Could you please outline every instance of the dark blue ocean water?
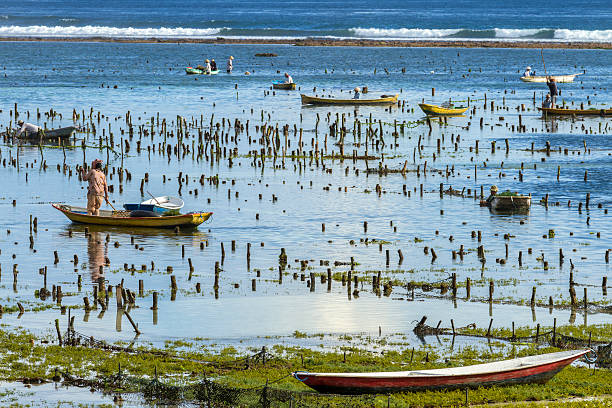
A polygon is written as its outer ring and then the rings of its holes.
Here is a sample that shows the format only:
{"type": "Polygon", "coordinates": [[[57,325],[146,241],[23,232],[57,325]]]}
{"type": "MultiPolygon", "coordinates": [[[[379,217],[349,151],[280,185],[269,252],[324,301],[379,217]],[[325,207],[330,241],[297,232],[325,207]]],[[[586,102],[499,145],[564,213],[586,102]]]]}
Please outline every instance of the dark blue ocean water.
{"type": "Polygon", "coordinates": [[[486,2],[471,0],[434,3],[422,0],[392,0],[375,2],[362,0],[306,1],[223,1],[215,0],[203,2],[193,0],[137,1],[49,0],[4,0],[0,8],[0,36],[73,36],[154,37],[205,37],[226,36],[249,37],[287,37],[328,36],[336,37],[446,39],[458,38],[473,39],[523,39],[612,42],[612,3],[607,0],[591,0],[586,8],[584,2],[575,0],[559,2],[549,0],[529,2],[515,0],[486,2]]]}

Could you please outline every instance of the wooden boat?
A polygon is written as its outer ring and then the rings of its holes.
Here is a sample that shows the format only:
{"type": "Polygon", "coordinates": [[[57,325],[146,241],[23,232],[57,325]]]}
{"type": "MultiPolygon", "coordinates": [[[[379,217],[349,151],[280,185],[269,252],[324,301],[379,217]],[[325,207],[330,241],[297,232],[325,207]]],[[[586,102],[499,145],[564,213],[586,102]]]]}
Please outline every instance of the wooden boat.
{"type": "Polygon", "coordinates": [[[293,83],[275,82],[274,81],[272,85],[273,89],[284,90],[296,90],[296,85],[297,84],[293,83]]]}
{"type": "Polygon", "coordinates": [[[524,210],[530,208],[531,202],[531,197],[519,195],[515,196],[503,196],[497,195],[492,198],[490,205],[490,209],[498,211],[505,211],[524,210]]]}
{"type": "Polygon", "coordinates": [[[186,67],[185,70],[187,75],[215,75],[219,73],[219,71],[218,69],[210,72],[210,74],[206,74],[205,71],[197,68],[191,67],[186,67]]]}
{"type": "Polygon", "coordinates": [[[327,98],[323,98],[301,94],[301,98],[302,104],[331,105],[335,104],[342,105],[384,105],[397,103],[398,94],[392,95],[383,95],[379,98],[371,99],[343,99],[327,98]]]}
{"type": "Polygon", "coordinates": [[[606,109],[598,109],[594,108],[590,109],[576,109],[554,108],[538,108],[543,114],[548,115],[562,115],[599,116],[612,116],[612,108],[606,109]]]}
{"type": "MultiPolygon", "coordinates": [[[[569,83],[573,82],[575,77],[584,73],[579,73],[575,74],[559,75],[554,75],[548,76],[554,78],[557,83],[569,83]]],[[[544,83],[547,82],[547,76],[530,76],[526,77],[524,76],[519,78],[524,82],[544,83]]]]}
{"type": "Polygon", "coordinates": [[[172,228],[175,227],[196,227],[211,217],[213,212],[197,213],[189,213],[180,215],[172,216],[140,217],[133,217],[129,216],[129,211],[114,211],[100,210],[100,216],[87,215],[87,209],[63,204],[51,204],[54,208],[60,211],[68,218],[72,221],[78,223],[128,227],[172,228]]]}
{"type": "MultiPolygon", "coordinates": [[[[68,127],[53,129],[44,130],[43,134],[29,132],[25,132],[18,138],[32,141],[36,141],[41,139],[46,140],[50,140],[65,139],[71,137],[73,133],[78,129],[73,126],[68,126],[68,127]]],[[[6,132],[3,132],[0,136],[6,136],[6,132]]]]}
{"type": "Polygon", "coordinates": [[[346,373],[325,373],[293,372],[293,376],[308,386],[322,393],[352,394],[381,393],[415,391],[466,388],[475,388],[483,386],[490,386],[511,385],[523,383],[545,383],[563,368],[582,356],[590,352],[590,350],[572,350],[482,364],[460,367],[410,371],[386,372],[346,373]]]}
{"type": "Polygon", "coordinates": [[[422,103],[418,105],[426,115],[460,115],[464,113],[468,108],[463,106],[457,107],[447,107],[430,104],[422,103]]]}

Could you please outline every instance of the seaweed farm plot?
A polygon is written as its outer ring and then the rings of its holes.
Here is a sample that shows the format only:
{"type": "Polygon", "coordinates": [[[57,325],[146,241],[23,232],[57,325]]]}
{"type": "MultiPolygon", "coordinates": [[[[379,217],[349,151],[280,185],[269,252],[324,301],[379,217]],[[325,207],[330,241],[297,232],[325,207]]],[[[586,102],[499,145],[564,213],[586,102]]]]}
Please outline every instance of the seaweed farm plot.
{"type": "MultiPolygon", "coordinates": [[[[121,98],[117,107],[103,100],[99,109],[92,92],[83,106],[55,108],[14,102],[0,111],[0,125],[8,129],[21,118],[43,122],[50,128],[73,126],[79,130],[64,140],[41,139],[28,143],[4,132],[0,152],[2,229],[0,233],[0,313],[4,391],[9,399],[15,381],[32,385],[32,405],[52,385],[80,386],[96,391],[86,403],[120,403],[137,406],[160,403],[222,406],[448,406],[469,403],[549,401],[589,396],[604,406],[610,402],[610,312],[610,221],[612,148],[610,121],[602,117],[557,119],[539,115],[533,89],[461,90],[458,95],[469,108],[462,117],[423,117],[417,109],[424,92],[436,93],[425,80],[417,91],[400,90],[398,103],[381,107],[300,107],[298,97],[261,89],[268,76],[217,88],[220,99],[196,106],[175,104],[150,111],[121,98]],[[600,361],[569,366],[548,384],[479,390],[343,397],[317,396],[289,374],[293,371],[394,371],[462,366],[573,348],[596,348],[600,361]],[[160,223],[178,215],[125,217],[124,204],[137,204],[158,196],[176,196],[184,202],[181,213],[213,213],[198,227],[147,228],[146,221],[160,223]],[[107,217],[87,217],[67,206],[86,207],[86,185],[81,176],[95,158],[102,160],[111,203],[101,205],[107,217]],[[145,224],[122,226],[121,218],[145,218],[145,224]]],[[[596,106],[602,95],[577,86],[570,92],[589,96],[596,106]]],[[[317,92],[325,94],[337,86],[331,73],[317,92]]],[[[400,68],[388,74],[399,88],[400,68]]],[[[482,77],[479,84],[486,89],[491,77],[482,77]]]]}

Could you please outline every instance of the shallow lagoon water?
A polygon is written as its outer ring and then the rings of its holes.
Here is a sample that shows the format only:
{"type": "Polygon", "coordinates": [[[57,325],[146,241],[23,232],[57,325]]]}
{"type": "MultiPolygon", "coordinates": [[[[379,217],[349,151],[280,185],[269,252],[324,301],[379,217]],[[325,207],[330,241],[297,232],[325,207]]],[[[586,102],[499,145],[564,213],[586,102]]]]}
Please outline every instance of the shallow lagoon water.
{"type": "MultiPolygon", "coordinates": [[[[145,294],[130,313],[143,333],[137,341],[162,345],[167,339],[198,338],[223,345],[275,343],[265,336],[289,336],[294,332],[343,334],[348,333],[409,332],[422,315],[461,326],[474,322],[482,328],[493,318],[495,326],[552,324],[552,319],[579,324],[609,322],[609,314],[572,315],[569,310],[537,307],[534,315],[527,304],[535,284],[539,303],[568,301],[570,258],[575,281],[587,285],[589,301],[610,305],[601,287],[602,277],[611,275],[603,253],[611,247],[609,215],[603,212],[611,203],[609,119],[543,120],[533,107],[533,94],[538,102],[546,88],[517,81],[525,64],[536,65],[540,57],[535,50],[307,48],[284,46],[222,46],[175,44],[0,43],[3,70],[0,74],[0,127],[8,126],[15,101],[21,114],[57,110],[64,119],[47,120],[48,128],[71,124],[72,109],[101,111],[105,116],[97,130],[112,128],[116,144],[128,109],[135,124],[145,124],[152,115],[174,121],[179,114],[186,118],[227,118],[250,122],[250,135],[255,137],[263,109],[266,122],[290,125],[291,151],[297,144],[292,125],[304,128],[304,141],[309,150],[317,114],[321,117],[317,138],[321,147],[328,128],[326,114],[357,115],[363,123],[371,116],[386,123],[422,120],[417,102],[471,99],[477,110],[474,115],[448,119],[448,125],[434,123],[431,135],[423,122],[407,129],[394,141],[391,126],[385,125],[385,141],[398,146],[384,149],[384,165],[397,169],[408,161],[408,174],[366,175],[364,161],[324,159],[327,171],[308,162],[300,171],[289,157],[283,170],[267,159],[263,170],[243,155],[260,147],[241,133],[237,144],[239,155],[230,169],[225,158],[218,163],[197,162],[187,155],[180,162],[146,152],[147,138],[139,155],[134,146],[123,164],[134,176],[119,195],[116,175],[108,182],[115,185],[114,205],[141,201],[139,182],[146,171],[151,178],[145,188],[156,195],[178,195],[177,173],[189,174],[190,182],[181,189],[186,210],[214,211],[212,221],[193,232],[154,231],[90,227],[91,238],[48,204],[53,201],[84,205],[84,184],[55,170],[65,159],[62,149],[43,149],[48,170],[40,171],[41,154],[37,146],[1,146],[2,159],[19,155],[20,169],[3,166],[0,203],[3,213],[0,261],[3,271],[0,299],[4,307],[24,304],[25,315],[5,314],[1,322],[53,335],[54,318],[67,325],[57,306],[33,313],[41,303],[33,293],[44,285],[38,268],[48,265],[47,285],[62,285],[64,305],[82,305],[82,297],[91,294],[99,260],[108,257],[112,263],[105,270],[106,283],[137,290],[139,278],[144,280],[145,294]],[[373,295],[370,283],[364,282],[357,298],[336,280],[329,293],[317,276],[314,294],[307,287],[308,273],[347,272],[351,266],[333,266],[334,261],[349,262],[352,256],[357,263],[354,275],[371,277],[380,270],[383,276],[403,282],[439,282],[456,272],[460,283],[472,278],[471,301],[464,301],[465,289],[460,286],[457,303],[417,290],[415,303],[405,300],[411,295],[403,286],[395,286],[390,298],[373,295]],[[298,92],[263,93],[288,70],[304,92],[344,95],[355,86],[367,85],[374,94],[398,92],[409,109],[301,107],[298,92]],[[439,184],[459,190],[487,191],[490,185],[533,194],[534,204],[528,215],[495,215],[472,199],[438,194],[439,184]],[[236,56],[235,74],[193,78],[181,70],[213,54],[220,63],[229,54],[236,56]],[[221,242],[226,251],[217,300],[213,290],[214,263],[221,260],[221,242]],[[487,304],[489,278],[496,281],[495,300],[525,301],[525,305],[487,304]],[[45,63],[28,70],[15,55],[28,51],[45,63]],[[278,256],[284,247],[291,267],[278,283],[278,256]],[[33,252],[29,247],[29,214],[39,218],[33,252]],[[169,264],[180,288],[175,301],[170,300],[169,264]],[[220,177],[219,187],[198,184],[199,175],[220,177]],[[152,290],[161,293],[155,325],[151,306],[152,290]],[[132,273],[123,270],[123,263],[148,266],[148,271],[132,273]],[[561,205],[545,207],[536,203],[547,193],[561,205]],[[474,251],[484,244],[487,260],[484,270],[474,251]],[[429,169],[441,170],[417,176],[414,170],[427,160],[429,169]],[[484,94],[503,110],[483,110],[484,94]],[[588,191],[591,195],[591,209],[576,210],[588,191]],[[468,252],[462,261],[451,256],[462,244],[468,252]],[[552,144],[551,156],[529,149],[542,149],[548,139],[552,144]],[[18,264],[18,284],[12,287],[11,265],[18,264]],[[423,144],[422,158],[412,156],[420,136],[423,144]],[[521,114],[527,133],[513,132],[521,114]],[[246,243],[252,243],[250,269],[246,263],[246,243]],[[276,52],[276,58],[253,57],[257,52],[276,52]],[[194,262],[194,276],[188,281],[188,257],[194,262]],[[505,243],[510,246],[506,265],[494,261],[505,256],[505,243]],[[436,249],[437,259],[423,253],[425,246],[436,249]],[[471,231],[482,231],[483,243],[471,237],[471,231]],[[377,243],[366,245],[365,238],[383,241],[382,252],[377,243]],[[563,248],[566,260],[559,266],[558,249],[563,248]],[[443,149],[437,153],[436,141],[444,135],[443,149]],[[301,271],[298,260],[309,260],[308,269],[301,271]],[[305,281],[291,277],[294,272],[307,274],[305,281]],[[83,275],[83,289],[77,289],[77,274],[83,275]],[[555,151],[559,146],[570,149],[568,156],[555,151]],[[462,135],[456,151],[450,140],[462,135]],[[54,250],[59,251],[60,263],[53,265],[54,250]],[[518,251],[523,252],[523,267],[517,265],[518,251]],[[390,250],[390,266],[385,265],[385,250],[390,250]],[[195,282],[202,283],[202,294],[195,293],[195,282]],[[509,139],[510,154],[505,154],[504,139],[509,139]],[[399,266],[397,250],[403,251],[404,261],[399,266]],[[374,191],[378,183],[385,192],[379,196],[374,191]],[[481,146],[478,154],[472,149],[477,139],[481,146]],[[524,182],[517,181],[522,162],[524,182]],[[560,181],[556,181],[557,165],[562,167],[560,181]],[[257,291],[251,292],[251,279],[256,279],[257,291]],[[231,240],[236,240],[236,252],[230,251],[231,240]],[[491,154],[491,140],[500,148],[491,154]],[[448,165],[455,175],[444,177],[448,165]],[[542,254],[550,265],[543,269],[542,254]],[[554,229],[554,238],[542,238],[554,229]],[[596,132],[586,134],[581,125],[596,132]],[[525,112],[514,109],[525,103],[525,112]],[[406,184],[410,197],[401,192],[406,184]]],[[[595,106],[610,100],[610,52],[594,50],[546,50],[547,68],[556,72],[588,72],[572,84],[560,84],[563,99],[578,103],[589,98],[595,106]]],[[[108,312],[71,310],[78,331],[107,341],[131,341],[134,333],[125,318],[118,321],[113,299],[108,312]]],[[[66,150],[65,163],[73,167],[84,162],[82,149],[66,150]]],[[[86,162],[108,154],[89,147],[85,152],[86,162]]],[[[347,135],[345,153],[352,153],[353,135],[347,135]]],[[[109,166],[120,167],[121,159],[111,153],[109,166]]],[[[96,145],[98,140],[81,132],[76,138],[89,137],[87,145],[96,145]]],[[[326,152],[339,151],[330,137],[326,152]]],[[[379,160],[371,160],[368,167],[377,168],[379,160]]]]}

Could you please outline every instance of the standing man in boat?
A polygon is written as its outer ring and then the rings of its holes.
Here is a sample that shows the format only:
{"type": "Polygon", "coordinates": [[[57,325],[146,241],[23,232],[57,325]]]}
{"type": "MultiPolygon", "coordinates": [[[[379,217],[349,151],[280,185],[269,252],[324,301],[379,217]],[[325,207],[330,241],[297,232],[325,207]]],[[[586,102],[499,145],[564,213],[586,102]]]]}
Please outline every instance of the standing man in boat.
{"type": "Polygon", "coordinates": [[[227,64],[227,73],[230,74],[232,72],[233,68],[233,61],[234,57],[232,56],[231,55],[228,59],[227,64]]]}
{"type": "Polygon", "coordinates": [[[92,162],[90,171],[85,174],[85,170],[81,167],[81,177],[83,181],[88,181],[87,202],[87,211],[88,215],[99,216],[99,210],[104,199],[107,203],[109,202],[108,195],[108,189],[106,177],[102,170],[102,162],[100,159],[96,159],[92,162]]]}
{"type": "Polygon", "coordinates": [[[23,119],[18,121],[18,126],[22,126],[21,127],[16,136],[16,137],[20,137],[22,134],[25,138],[26,137],[31,134],[37,134],[43,130],[38,126],[30,123],[24,123],[23,119]]]}
{"type": "Polygon", "coordinates": [[[211,64],[210,62],[211,68],[211,72],[213,71],[217,71],[217,65],[214,59],[211,59],[211,64]]]}
{"type": "Polygon", "coordinates": [[[549,89],[552,101],[551,106],[553,109],[556,105],[556,97],[559,95],[558,90],[556,82],[554,77],[549,76],[547,79],[547,85],[549,89]]]}
{"type": "Polygon", "coordinates": [[[209,59],[206,59],[205,62],[205,66],[204,73],[208,75],[209,74],[211,73],[211,65],[209,59]]]}
{"type": "Polygon", "coordinates": [[[293,80],[291,76],[287,73],[284,74],[285,78],[285,82],[283,83],[288,84],[292,84],[293,82],[293,80]]]}

